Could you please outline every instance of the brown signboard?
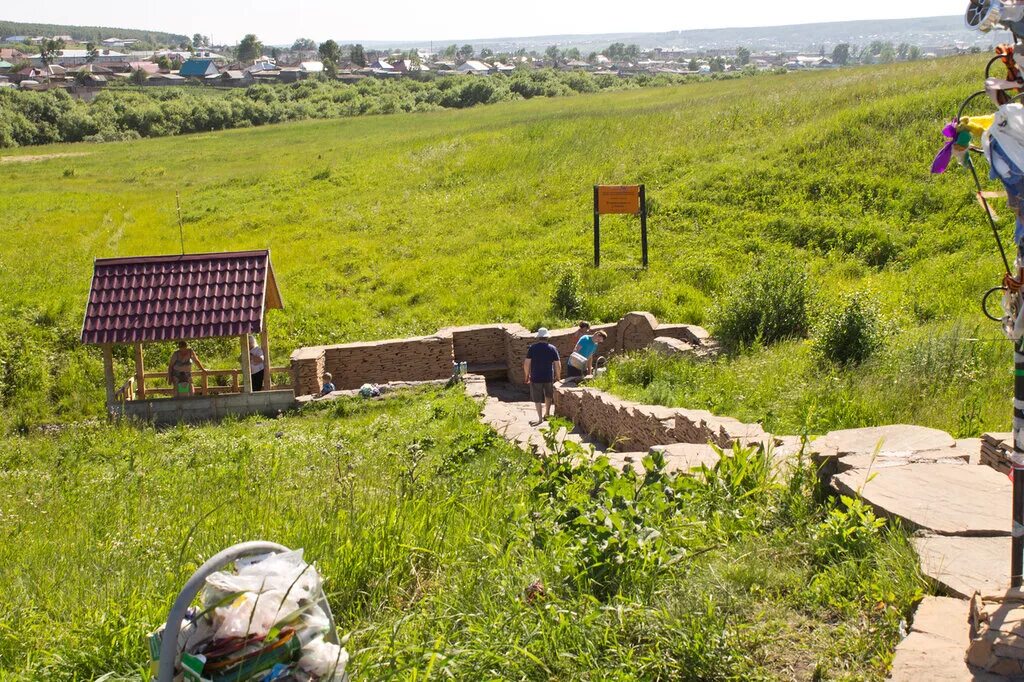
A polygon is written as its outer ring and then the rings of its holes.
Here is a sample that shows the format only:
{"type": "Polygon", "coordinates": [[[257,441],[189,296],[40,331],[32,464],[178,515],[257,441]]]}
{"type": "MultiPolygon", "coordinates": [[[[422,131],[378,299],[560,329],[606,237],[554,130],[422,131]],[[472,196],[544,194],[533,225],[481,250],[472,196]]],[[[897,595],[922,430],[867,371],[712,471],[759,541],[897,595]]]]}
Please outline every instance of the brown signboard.
{"type": "Polygon", "coordinates": [[[597,198],[596,213],[601,214],[623,214],[636,215],[641,213],[641,195],[640,186],[636,185],[624,186],[617,186],[606,185],[597,187],[597,198]]]}

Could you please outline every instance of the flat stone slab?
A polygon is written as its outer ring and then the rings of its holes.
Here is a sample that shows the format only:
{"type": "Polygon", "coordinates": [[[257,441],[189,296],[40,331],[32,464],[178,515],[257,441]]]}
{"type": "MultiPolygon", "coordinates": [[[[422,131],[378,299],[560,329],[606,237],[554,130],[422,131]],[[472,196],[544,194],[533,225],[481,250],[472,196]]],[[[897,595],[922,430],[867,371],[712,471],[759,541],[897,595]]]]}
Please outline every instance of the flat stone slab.
{"type": "Polygon", "coordinates": [[[667,464],[666,470],[687,472],[704,466],[713,467],[721,458],[710,444],[692,444],[682,443],[662,446],[656,446],[651,450],[660,450],[664,453],[667,464]]]}
{"type": "Polygon", "coordinates": [[[953,596],[968,599],[977,591],[986,594],[1005,592],[1009,587],[1009,571],[1011,539],[1006,537],[925,536],[913,538],[913,543],[918,554],[923,572],[953,596]]]}
{"type": "Polygon", "coordinates": [[[889,679],[895,682],[1004,682],[1005,678],[976,670],[965,662],[966,651],[970,640],[969,616],[970,606],[967,600],[944,597],[926,597],[919,606],[915,614],[909,635],[897,646],[889,679]]]}
{"type": "Polygon", "coordinates": [[[935,429],[913,425],[889,425],[885,426],[842,430],[830,432],[812,443],[813,449],[823,456],[833,456],[844,457],[849,455],[866,454],[870,455],[876,452],[884,452],[894,454],[919,452],[952,448],[956,445],[956,441],[948,433],[935,429]]]}
{"type": "Polygon", "coordinates": [[[1007,477],[987,467],[938,463],[913,463],[900,466],[878,469],[853,469],[833,476],[833,485],[843,494],[861,497],[880,513],[903,520],[915,529],[922,529],[938,535],[957,535],[988,536],[1009,535],[1011,527],[1010,511],[1012,487],[1007,477]]]}
{"type": "Polygon", "coordinates": [[[846,455],[838,458],[838,471],[844,471],[855,468],[885,468],[914,463],[929,463],[970,464],[973,456],[976,464],[979,456],[980,446],[962,445],[958,442],[953,447],[936,450],[914,451],[881,451],[876,454],[858,454],[846,455]]]}
{"type": "MultiPolygon", "coordinates": [[[[665,472],[670,473],[686,473],[699,468],[702,464],[711,468],[719,459],[718,455],[710,445],[684,444],[675,444],[664,446],[654,446],[651,450],[660,450],[664,453],[666,462],[665,472]]],[[[649,453],[645,452],[631,452],[619,453],[609,452],[604,453],[612,464],[618,469],[628,464],[638,473],[644,472],[642,461],[649,453]]]]}

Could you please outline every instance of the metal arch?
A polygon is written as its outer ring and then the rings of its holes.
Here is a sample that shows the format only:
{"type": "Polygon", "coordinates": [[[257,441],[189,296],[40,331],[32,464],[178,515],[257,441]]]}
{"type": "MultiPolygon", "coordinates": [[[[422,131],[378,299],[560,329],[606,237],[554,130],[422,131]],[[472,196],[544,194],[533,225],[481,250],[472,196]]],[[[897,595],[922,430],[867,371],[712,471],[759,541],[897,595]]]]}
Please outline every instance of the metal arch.
{"type": "Polygon", "coordinates": [[[983,314],[989,319],[995,322],[1002,323],[1003,319],[1000,317],[996,317],[990,314],[988,310],[988,303],[992,293],[1006,291],[1006,286],[997,286],[999,287],[994,287],[987,291],[983,296],[981,304],[983,314]]]}
{"type": "Polygon", "coordinates": [[[974,99],[980,96],[983,97],[989,96],[986,90],[981,90],[972,94],[965,99],[959,108],[956,118],[957,123],[963,117],[967,107],[974,99]]]}

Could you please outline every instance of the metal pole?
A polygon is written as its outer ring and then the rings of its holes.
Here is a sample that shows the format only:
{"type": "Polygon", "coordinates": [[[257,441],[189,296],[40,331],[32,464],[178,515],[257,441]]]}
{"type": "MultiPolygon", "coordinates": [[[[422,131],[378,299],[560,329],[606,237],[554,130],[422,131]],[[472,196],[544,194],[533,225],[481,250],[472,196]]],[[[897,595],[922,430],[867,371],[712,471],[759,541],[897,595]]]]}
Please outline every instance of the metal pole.
{"type": "Polygon", "coordinates": [[[990,225],[1003,261],[1005,269],[1007,275],[1011,275],[1011,270],[1006,253],[1003,247],[995,221],[992,215],[992,211],[982,193],[983,192],[979,177],[969,154],[966,158],[966,165],[971,172],[979,197],[982,201],[987,218],[990,225]]]}
{"type": "Polygon", "coordinates": [[[648,268],[648,252],[647,229],[647,209],[645,189],[645,185],[641,184],[639,188],[641,231],[642,255],[642,267],[648,268]]]}
{"type": "Polygon", "coordinates": [[[594,267],[598,268],[600,264],[600,224],[599,201],[599,187],[595,184],[593,197],[594,207],[594,267]]]}
{"type": "Polygon", "coordinates": [[[1014,362],[1015,366],[1013,424],[1013,492],[1011,558],[1011,588],[1019,588],[1022,584],[1022,574],[1024,574],[1024,341],[1016,341],[1014,348],[1014,362]]]}

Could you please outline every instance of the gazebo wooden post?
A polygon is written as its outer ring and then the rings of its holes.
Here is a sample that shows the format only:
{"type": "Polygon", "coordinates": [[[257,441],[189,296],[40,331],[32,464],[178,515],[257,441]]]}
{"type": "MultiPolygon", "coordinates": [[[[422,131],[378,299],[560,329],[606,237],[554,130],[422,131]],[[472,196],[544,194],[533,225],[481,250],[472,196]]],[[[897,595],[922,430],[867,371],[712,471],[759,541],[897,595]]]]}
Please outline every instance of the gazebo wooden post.
{"type": "Polygon", "coordinates": [[[261,347],[263,352],[265,369],[264,373],[263,390],[270,390],[272,387],[270,354],[268,334],[265,317],[264,317],[260,339],[261,339],[261,347]]]}
{"type": "Polygon", "coordinates": [[[146,399],[145,374],[143,348],[141,343],[135,343],[135,364],[136,390],[137,398],[141,400],[146,399]]]}
{"type": "Polygon", "coordinates": [[[248,334],[244,334],[239,337],[241,350],[242,364],[243,393],[247,394],[252,393],[252,381],[251,372],[249,339],[248,334]]]}
{"type": "Polygon", "coordinates": [[[103,344],[102,349],[104,369],[104,374],[106,393],[106,398],[108,405],[113,403],[115,399],[115,392],[112,349],[112,344],[103,344]]]}

